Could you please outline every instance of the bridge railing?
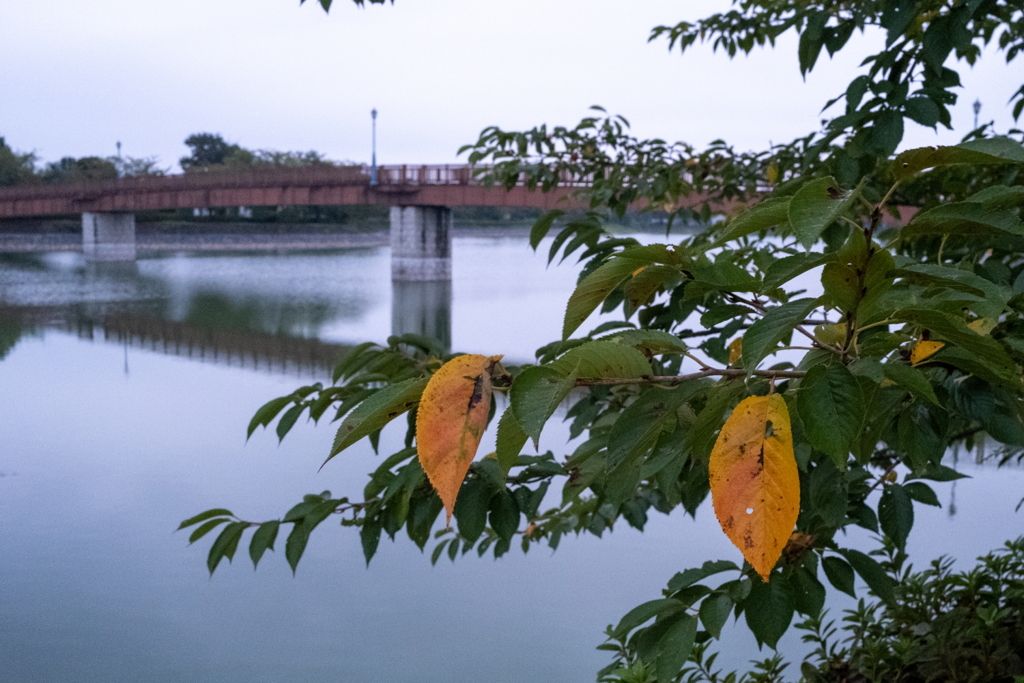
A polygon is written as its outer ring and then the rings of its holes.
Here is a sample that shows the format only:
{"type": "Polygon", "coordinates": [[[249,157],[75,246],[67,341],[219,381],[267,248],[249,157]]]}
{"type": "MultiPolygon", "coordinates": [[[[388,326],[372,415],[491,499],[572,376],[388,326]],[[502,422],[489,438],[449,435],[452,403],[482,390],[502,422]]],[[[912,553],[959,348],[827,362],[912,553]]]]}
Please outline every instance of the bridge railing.
{"type": "Polygon", "coordinates": [[[54,198],[86,199],[104,195],[124,193],[150,193],[198,190],[288,186],[364,185],[369,183],[369,177],[360,166],[326,166],[240,171],[221,170],[161,176],[124,177],[115,180],[91,181],[63,184],[20,185],[0,188],[0,199],[15,197],[19,199],[54,198]]]}
{"type": "MultiPolygon", "coordinates": [[[[490,168],[486,166],[452,165],[382,165],[377,168],[378,184],[399,186],[418,185],[480,185],[479,177],[490,168]]],[[[592,185],[592,176],[579,177],[564,171],[560,175],[559,186],[579,187],[592,185]]],[[[368,177],[371,172],[370,166],[364,166],[363,171],[368,177]]],[[[518,185],[524,184],[521,178],[518,185]]]]}
{"type": "MultiPolygon", "coordinates": [[[[301,187],[344,186],[366,186],[370,184],[371,170],[369,166],[324,166],[236,171],[231,170],[195,171],[176,175],[129,177],[104,181],[91,181],[63,184],[41,184],[0,187],[0,200],[67,199],[75,201],[87,201],[105,196],[121,194],[141,194],[182,191],[291,186],[301,187]]],[[[454,185],[480,185],[479,177],[488,167],[461,165],[380,165],[377,170],[378,184],[386,186],[454,185]]],[[[564,173],[558,185],[566,187],[581,187],[591,184],[591,178],[564,173]]]]}

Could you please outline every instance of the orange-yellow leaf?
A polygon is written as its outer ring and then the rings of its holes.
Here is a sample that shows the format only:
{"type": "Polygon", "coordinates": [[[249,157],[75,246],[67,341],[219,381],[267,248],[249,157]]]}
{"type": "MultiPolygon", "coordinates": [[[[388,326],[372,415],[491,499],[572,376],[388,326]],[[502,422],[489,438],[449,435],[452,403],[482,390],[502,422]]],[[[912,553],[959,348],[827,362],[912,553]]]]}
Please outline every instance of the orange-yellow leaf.
{"type": "Polygon", "coordinates": [[[416,422],[416,438],[419,461],[431,484],[438,493],[446,509],[449,523],[454,507],[456,498],[477,450],[486,425],[491,403],[493,374],[502,356],[462,355],[447,362],[431,377],[421,397],[416,422]]]}
{"type": "Polygon", "coordinates": [[[742,357],[742,337],[739,337],[731,342],[728,346],[729,356],[729,365],[735,365],[742,357]]]}
{"type": "Polygon", "coordinates": [[[749,397],[740,402],[724,425],[712,451],[709,464],[711,494],[716,515],[725,533],[763,579],[767,580],[793,531],[800,509],[800,484],[793,446],[790,417],[784,399],[777,394],[749,397]]]}
{"type": "Polygon", "coordinates": [[[937,352],[946,345],[942,342],[926,340],[921,340],[916,343],[911,352],[911,365],[917,365],[937,352]]]}

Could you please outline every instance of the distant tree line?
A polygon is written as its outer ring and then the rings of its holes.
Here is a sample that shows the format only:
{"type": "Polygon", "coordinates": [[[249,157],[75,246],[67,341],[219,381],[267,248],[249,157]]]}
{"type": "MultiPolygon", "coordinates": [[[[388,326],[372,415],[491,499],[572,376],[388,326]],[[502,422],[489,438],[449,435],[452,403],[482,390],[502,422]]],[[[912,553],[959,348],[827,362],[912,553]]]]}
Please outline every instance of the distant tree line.
{"type": "MultiPolygon", "coordinates": [[[[169,172],[170,168],[162,168],[157,157],[112,156],[108,157],[89,156],[78,158],[68,156],[54,162],[42,163],[36,154],[14,151],[0,136],[0,186],[67,183],[112,180],[124,177],[161,176],[169,172]]],[[[226,141],[221,135],[203,132],[191,135],[184,141],[191,153],[180,159],[181,168],[187,173],[215,171],[241,171],[258,169],[355,165],[349,161],[336,162],[315,151],[298,151],[250,150],[226,141]]]]}

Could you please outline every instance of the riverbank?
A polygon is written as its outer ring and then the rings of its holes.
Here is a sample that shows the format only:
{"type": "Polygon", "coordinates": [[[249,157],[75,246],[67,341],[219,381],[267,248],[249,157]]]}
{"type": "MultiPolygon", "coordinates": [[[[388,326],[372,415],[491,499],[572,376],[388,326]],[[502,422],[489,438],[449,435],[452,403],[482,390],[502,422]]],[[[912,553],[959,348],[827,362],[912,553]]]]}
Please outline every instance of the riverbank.
{"type": "MultiPolygon", "coordinates": [[[[137,251],[141,254],[172,251],[209,251],[216,252],[239,251],[272,251],[325,250],[380,247],[389,245],[389,231],[343,233],[280,233],[176,234],[142,233],[136,236],[137,251]]],[[[63,252],[82,252],[82,239],[80,234],[57,233],[0,233],[0,253],[63,252]]],[[[453,238],[526,238],[529,234],[529,228],[455,228],[453,238]]]]}

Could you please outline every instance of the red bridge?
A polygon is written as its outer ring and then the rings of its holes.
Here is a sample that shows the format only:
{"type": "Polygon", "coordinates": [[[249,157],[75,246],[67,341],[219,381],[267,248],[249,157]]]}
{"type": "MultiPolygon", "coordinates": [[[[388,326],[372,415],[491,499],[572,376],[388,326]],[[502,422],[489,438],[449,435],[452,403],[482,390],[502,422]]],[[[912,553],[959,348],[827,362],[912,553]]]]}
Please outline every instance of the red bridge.
{"type": "Polygon", "coordinates": [[[550,209],[558,207],[581,208],[586,206],[571,197],[573,189],[589,184],[567,178],[552,193],[533,192],[521,185],[508,190],[501,187],[489,188],[479,183],[468,165],[440,165],[406,166],[378,166],[376,184],[371,184],[369,167],[310,167],[239,173],[219,171],[178,175],[125,178],[114,181],[60,185],[23,186],[0,188],[0,218],[190,208],[210,208],[236,206],[343,205],[437,206],[500,206],[550,209]]]}
{"type": "MultiPolygon", "coordinates": [[[[235,206],[342,205],[390,205],[392,272],[394,280],[448,280],[451,272],[451,207],[480,206],[585,209],[588,204],[575,195],[577,190],[590,184],[588,180],[566,176],[551,192],[532,191],[520,184],[510,189],[481,185],[470,166],[462,165],[425,166],[377,166],[377,183],[371,183],[370,167],[310,167],[241,173],[218,171],[169,176],[125,178],[114,181],[60,185],[19,186],[0,189],[0,218],[81,214],[83,229],[83,253],[91,260],[135,260],[135,212],[166,209],[204,209],[235,206]]],[[[688,203],[696,206],[702,197],[690,197],[688,203]]]]}

